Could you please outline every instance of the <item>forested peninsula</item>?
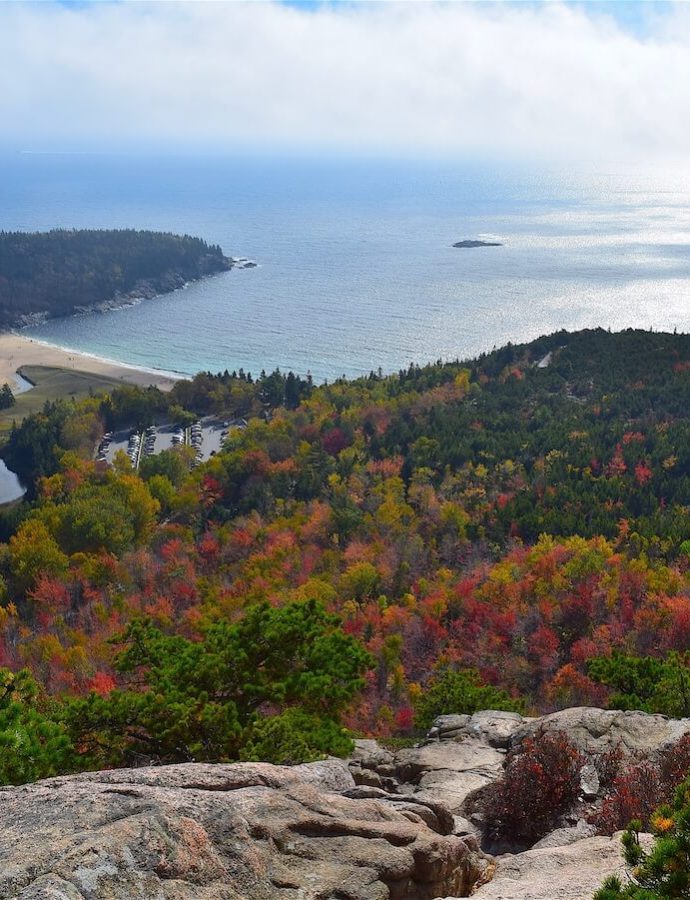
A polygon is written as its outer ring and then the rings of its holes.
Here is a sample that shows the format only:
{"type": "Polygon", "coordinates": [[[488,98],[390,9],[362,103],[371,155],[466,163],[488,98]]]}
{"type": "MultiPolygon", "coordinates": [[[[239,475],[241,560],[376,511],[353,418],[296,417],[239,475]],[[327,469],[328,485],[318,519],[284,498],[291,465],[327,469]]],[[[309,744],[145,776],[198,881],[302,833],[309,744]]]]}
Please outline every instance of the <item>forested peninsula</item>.
{"type": "Polygon", "coordinates": [[[46,319],[94,310],[105,310],[139,298],[148,298],[175,290],[188,282],[231,269],[233,265],[218,245],[210,245],[200,238],[185,235],[129,229],[115,230],[76,230],[57,229],[46,232],[0,232],[0,327],[21,326],[46,319]]]}

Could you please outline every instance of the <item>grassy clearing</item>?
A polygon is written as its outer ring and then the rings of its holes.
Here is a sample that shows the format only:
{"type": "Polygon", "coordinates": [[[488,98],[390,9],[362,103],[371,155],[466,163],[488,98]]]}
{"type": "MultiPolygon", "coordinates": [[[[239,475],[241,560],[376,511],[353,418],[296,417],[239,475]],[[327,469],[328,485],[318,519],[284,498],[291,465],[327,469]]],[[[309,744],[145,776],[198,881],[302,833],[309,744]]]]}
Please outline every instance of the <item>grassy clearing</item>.
{"type": "Polygon", "coordinates": [[[19,422],[29,415],[41,410],[47,400],[54,400],[60,398],[78,398],[93,394],[110,392],[113,388],[123,384],[122,380],[66,368],[43,366],[22,366],[19,371],[25,378],[34,383],[35,387],[17,396],[15,405],[9,409],[0,411],[0,439],[8,433],[12,426],[13,421],[19,422]]]}

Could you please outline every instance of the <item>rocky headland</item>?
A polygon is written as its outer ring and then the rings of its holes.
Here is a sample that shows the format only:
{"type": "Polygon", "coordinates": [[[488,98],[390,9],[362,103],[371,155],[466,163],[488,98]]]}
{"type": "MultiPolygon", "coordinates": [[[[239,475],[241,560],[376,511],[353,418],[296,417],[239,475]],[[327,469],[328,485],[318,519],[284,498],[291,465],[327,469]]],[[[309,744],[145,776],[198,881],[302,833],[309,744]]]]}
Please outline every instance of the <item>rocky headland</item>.
{"type": "Polygon", "coordinates": [[[112,310],[174,291],[191,282],[234,269],[254,268],[256,263],[246,257],[226,257],[219,246],[191,236],[129,229],[81,230],[54,229],[48,232],[3,232],[0,237],[0,328],[19,327],[37,324],[51,318],[112,310]]]}
{"type": "MultiPolygon", "coordinates": [[[[137,282],[134,287],[125,292],[117,291],[110,298],[87,305],[75,305],[69,314],[79,316],[94,313],[103,313],[136,305],[145,300],[150,300],[185,287],[189,284],[234,269],[248,269],[257,267],[257,262],[244,258],[226,257],[224,263],[218,268],[212,267],[209,271],[192,278],[180,271],[170,270],[153,279],[143,279],[137,282]]],[[[40,312],[21,314],[13,321],[13,327],[20,328],[41,324],[53,317],[48,310],[40,312]]]]}
{"type": "Polygon", "coordinates": [[[587,900],[607,875],[624,870],[618,835],[600,834],[593,823],[606,793],[597,764],[613,751],[625,758],[652,761],[690,732],[690,719],[677,720],[642,713],[575,708],[535,719],[491,711],[438,718],[422,745],[392,752],[369,740],[358,741],[353,758],[286,767],[258,763],[177,765],[85,773],[0,790],[0,899],[5,900],[131,900],[273,900],[419,900],[473,896],[485,900],[587,900]],[[563,732],[584,758],[577,795],[553,822],[551,830],[530,846],[491,843],[480,798],[504,773],[506,761],[532,743],[563,732]]]}

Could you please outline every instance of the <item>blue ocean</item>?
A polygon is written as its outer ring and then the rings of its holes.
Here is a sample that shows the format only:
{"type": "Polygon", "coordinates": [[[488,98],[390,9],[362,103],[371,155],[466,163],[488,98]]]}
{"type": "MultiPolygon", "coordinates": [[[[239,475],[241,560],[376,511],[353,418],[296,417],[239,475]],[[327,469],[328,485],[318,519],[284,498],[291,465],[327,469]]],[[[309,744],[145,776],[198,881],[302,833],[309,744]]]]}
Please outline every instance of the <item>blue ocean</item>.
{"type": "Polygon", "coordinates": [[[25,331],[28,335],[53,344],[144,367],[189,374],[202,370],[245,369],[254,373],[279,367],[323,379],[395,370],[410,363],[470,356],[510,341],[521,342],[554,330],[599,326],[690,330],[690,178],[674,171],[647,173],[626,169],[556,172],[462,162],[193,157],[165,155],[4,153],[0,159],[0,228],[20,229],[136,227],[194,234],[221,245],[226,255],[250,257],[258,268],[231,271],[159,298],[116,311],[54,321],[25,331]],[[453,243],[470,238],[496,242],[501,246],[455,250],[453,243]]]}

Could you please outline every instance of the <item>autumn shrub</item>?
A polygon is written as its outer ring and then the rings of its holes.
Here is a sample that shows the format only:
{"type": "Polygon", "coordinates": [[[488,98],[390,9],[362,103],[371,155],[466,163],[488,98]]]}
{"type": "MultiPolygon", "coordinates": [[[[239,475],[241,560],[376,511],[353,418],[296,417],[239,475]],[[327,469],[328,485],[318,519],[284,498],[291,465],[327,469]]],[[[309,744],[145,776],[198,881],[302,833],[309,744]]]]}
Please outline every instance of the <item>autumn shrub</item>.
{"type": "Polygon", "coordinates": [[[686,734],[677,742],[661,754],[659,763],[660,775],[666,800],[670,801],[676,788],[690,775],[690,734],[686,734]]]}
{"type": "Polygon", "coordinates": [[[620,774],[624,758],[624,753],[619,743],[618,745],[596,756],[594,760],[594,764],[601,788],[608,788],[612,786],[616,777],[620,774]]]}
{"type": "Polygon", "coordinates": [[[594,816],[592,821],[602,833],[611,834],[627,826],[633,820],[640,820],[646,828],[649,823],[655,809],[663,799],[661,778],[658,766],[648,760],[643,760],[627,767],[614,778],[611,788],[604,798],[600,812],[594,816]]]}
{"type": "Polygon", "coordinates": [[[632,877],[625,878],[625,883],[616,875],[608,877],[602,887],[595,895],[594,900],[655,900],[663,898],[690,898],[690,778],[678,787],[672,805],[666,804],[659,807],[651,817],[648,825],[655,837],[654,845],[648,851],[643,848],[639,834],[644,826],[640,820],[631,822],[622,839],[625,861],[630,868],[632,877]]]}
{"type": "Polygon", "coordinates": [[[486,836],[495,841],[509,841],[514,844],[530,846],[554,828],[560,818],[578,798],[580,787],[580,773],[586,759],[563,731],[539,732],[533,737],[524,740],[518,752],[509,757],[503,777],[483,791],[479,806],[484,818],[486,836]]]}
{"type": "MultiPolygon", "coordinates": [[[[686,735],[661,753],[657,760],[641,760],[635,761],[619,771],[611,781],[609,789],[604,798],[600,812],[591,819],[600,831],[607,834],[626,828],[632,820],[640,821],[645,828],[649,826],[656,808],[662,803],[667,803],[671,801],[677,788],[690,775],[690,735],[686,735]]],[[[607,786],[600,774],[602,786],[607,786]]]]}

